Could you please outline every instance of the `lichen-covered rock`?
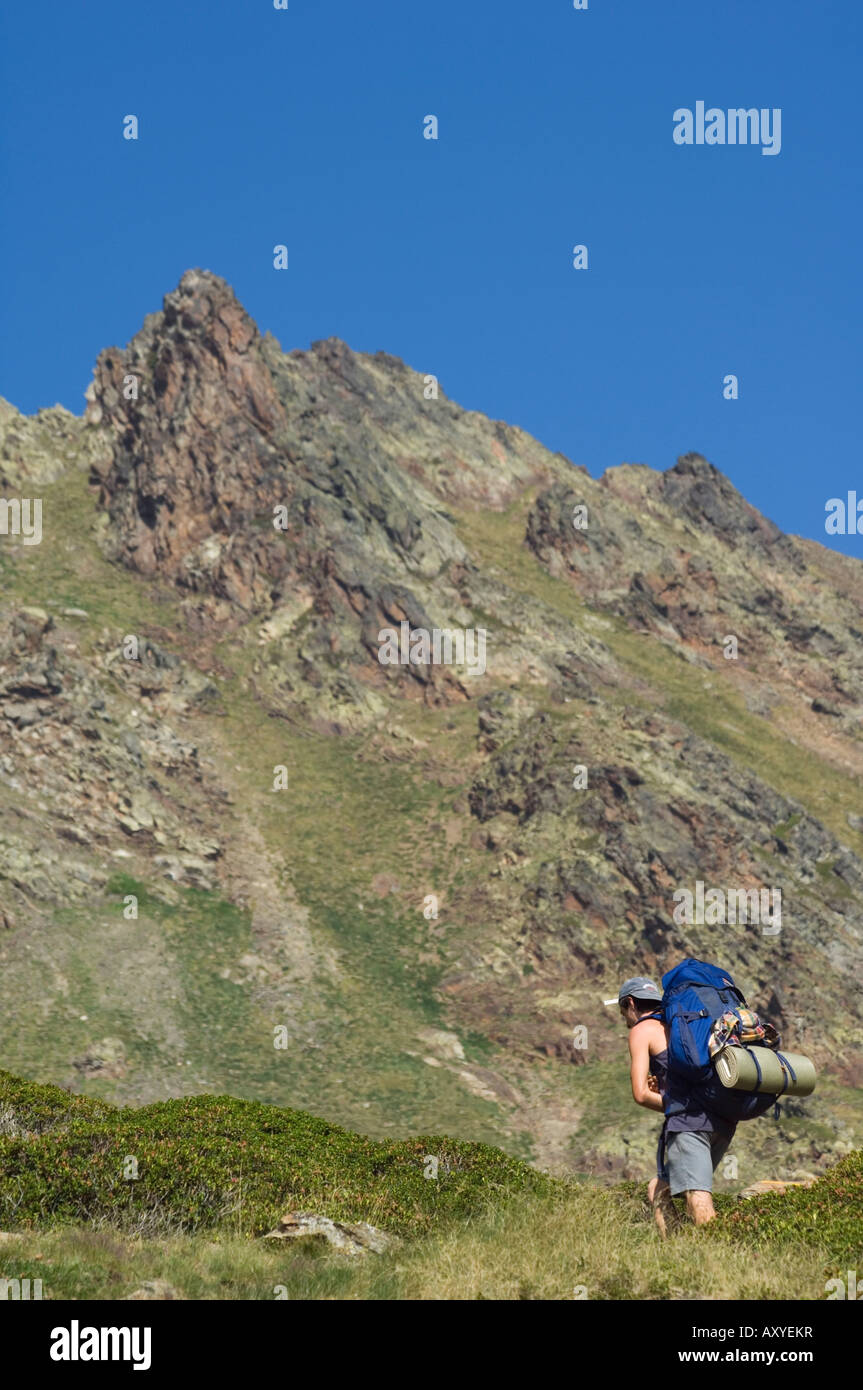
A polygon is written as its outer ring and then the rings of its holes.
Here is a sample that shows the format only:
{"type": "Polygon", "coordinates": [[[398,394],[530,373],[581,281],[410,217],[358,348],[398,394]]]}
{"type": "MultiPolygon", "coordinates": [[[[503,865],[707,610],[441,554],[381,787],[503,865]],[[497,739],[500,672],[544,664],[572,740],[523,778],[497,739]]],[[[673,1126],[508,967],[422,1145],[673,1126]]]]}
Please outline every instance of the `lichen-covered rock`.
{"type": "Polygon", "coordinates": [[[352,1256],[383,1252],[398,1242],[398,1238],[364,1222],[348,1223],[338,1222],[326,1217],[309,1213],[293,1212],[282,1217],[277,1227],[266,1234],[264,1239],[309,1239],[322,1240],[339,1252],[352,1256]]]}

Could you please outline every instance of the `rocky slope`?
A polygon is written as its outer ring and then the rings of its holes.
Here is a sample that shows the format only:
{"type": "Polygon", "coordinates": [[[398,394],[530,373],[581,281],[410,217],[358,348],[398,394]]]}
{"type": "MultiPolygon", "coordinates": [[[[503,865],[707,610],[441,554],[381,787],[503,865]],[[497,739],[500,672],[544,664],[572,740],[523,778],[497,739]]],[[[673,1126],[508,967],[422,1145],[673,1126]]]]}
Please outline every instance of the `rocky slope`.
{"type": "Polygon", "coordinates": [[[596,480],[516,429],[461,408],[392,356],[356,354],[336,339],[286,353],[251,322],[227,285],[209,272],[190,270],[127,346],[100,354],[82,420],[56,407],[29,419],[0,404],[0,496],[43,499],[42,544],[0,534],[0,945],[4,1065],[106,1099],[142,1101],[212,1089],[295,1105],[377,1135],[445,1130],[578,1171],[644,1173],[656,1125],[628,1101],[624,1038],[609,998],[625,974],[659,973],[685,954],[722,960],[782,1030],[786,1046],[811,1053],[825,1073],[816,1097],[740,1131],[739,1182],[816,1168],[850,1148],[863,1111],[863,807],[861,801],[863,566],[780,532],[697,453],[661,473],[627,464],[596,480]],[[380,664],[379,632],[407,621],[413,628],[485,631],[486,670],[451,664],[380,664]],[[716,888],[781,890],[781,928],[675,921],[675,891],[716,888]]]}

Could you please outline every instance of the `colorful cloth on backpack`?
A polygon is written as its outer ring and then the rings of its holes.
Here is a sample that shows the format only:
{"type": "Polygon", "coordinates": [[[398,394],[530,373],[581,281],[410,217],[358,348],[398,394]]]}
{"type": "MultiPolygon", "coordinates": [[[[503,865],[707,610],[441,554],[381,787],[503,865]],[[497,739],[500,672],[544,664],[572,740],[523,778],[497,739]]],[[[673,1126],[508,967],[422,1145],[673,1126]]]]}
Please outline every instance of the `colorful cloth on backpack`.
{"type": "Polygon", "coordinates": [[[748,1046],[757,1045],[777,1049],[781,1043],[781,1038],[776,1028],[768,1022],[762,1022],[757,1014],[745,1008],[727,1011],[718,1017],[714,1022],[708,1042],[709,1053],[712,1058],[726,1046],[748,1046]]]}

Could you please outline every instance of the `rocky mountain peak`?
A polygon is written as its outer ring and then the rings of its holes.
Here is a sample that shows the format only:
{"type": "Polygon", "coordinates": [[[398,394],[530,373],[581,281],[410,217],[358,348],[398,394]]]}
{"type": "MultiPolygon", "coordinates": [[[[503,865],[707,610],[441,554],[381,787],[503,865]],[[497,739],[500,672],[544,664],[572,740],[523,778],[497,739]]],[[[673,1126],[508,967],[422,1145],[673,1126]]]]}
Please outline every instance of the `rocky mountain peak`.
{"type": "MultiPolygon", "coordinates": [[[[133,1100],[211,1086],[298,1105],[377,1132],[454,1130],[520,1144],[527,1133],[539,1160],[610,1173],[640,1159],[627,1110],[609,1122],[610,1064],[621,1064],[621,1035],[602,1002],[628,974],[659,974],[686,954],[719,960],[836,1086],[863,1077],[863,828],[858,795],[863,769],[863,565],[779,533],[701,453],[685,453],[665,472],[627,463],[596,479],[516,428],[455,404],[425,362],[412,367],[386,352],[360,353],[334,337],[286,350],[258,328],[220,276],[189,270],[127,345],[99,354],[83,422],[58,408],[27,419],[0,402],[0,477],[5,488],[38,485],[44,494],[43,543],[19,548],[0,535],[0,953],[10,1000],[7,1059],[21,1070],[44,1066],[44,1017],[60,1017],[54,1078],[133,1100]],[[782,898],[782,926],[676,920],[674,894],[697,886],[782,898]],[[382,628],[487,638],[482,669],[446,656],[381,662],[382,628]],[[274,1070],[271,1019],[291,1021],[291,1053],[274,1070]],[[572,1045],[581,1024],[591,1038],[587,1053],[572,1045]]],[[[854,1106],[830,1089],[813,1125],[764,1139],[777,1171],[839,1152],[854,1106]]]]}

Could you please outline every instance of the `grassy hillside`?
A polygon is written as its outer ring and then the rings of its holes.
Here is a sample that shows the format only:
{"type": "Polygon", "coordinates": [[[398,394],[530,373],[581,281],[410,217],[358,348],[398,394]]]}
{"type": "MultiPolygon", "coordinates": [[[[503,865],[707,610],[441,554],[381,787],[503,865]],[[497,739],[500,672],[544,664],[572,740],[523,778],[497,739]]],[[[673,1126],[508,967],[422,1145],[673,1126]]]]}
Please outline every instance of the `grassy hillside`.
{"type": "Polygon", "coordinates": [[[859,1266],[863,1225],[863,1153],[852,1153],[809,1188],[750,1200],[718,1198],[719,1219],[700,1231],[684,1220],[666,1242],[656,1234],[641,1185],[626,1183],[605,1189],[572,1180],[553,1180],[488,1146],[429,1136],[400,1142],[375,1142],[299,1112],[221,1097],[196,1097],[126,1111],[4,1075],[0,1075],[0,1207],[3,1227],[0,1276],[43,1280],[43,1298],[123,1299],[155,1280],[160,1297],[230,1299],[823,1299],[827,1280],[859,1266]],[[344,1256],[309,1238],[287,1242],[260,1238],[288,1210],[310,1211],[344,1221],[366,1220],[401,1239],[383,1255],[344,1256]],[[439,1158],[437,1178],[427,1177],[429,1154],[439,1158]],[[130,1158],[138,1160],[138,1178],[128,1179],[130,1158]]]}
{"type": "MultiPolygon", "coordinates": [[[[512,1154],[582,1171],[621,1160],[621,1133],[626,1131],[625,1159],[648,1172],[654,1133],[650,1118],[633,1111],[625,1075],[625,1042],[614,1019],[600,1019],[583,1067],[547,1060],[529,1043],[517,1054],[519,991],[510,994],[504,1027],[490,1004],[460,1015],[458,976],[466,964],[507,983],[523,969],[512,953],[521,921],[509,921],[511,871],[478,835],[464,798],[479,759],[474,702],[435,707],[400,699],[373,728],[335,736],[289,716],[278,698],[281,644],[260,648],[255,623],[225,636],[188,631],[173,594],[144,585],[100,554],[97,515],[83,472],[74,470],[45,490],[47,544],[0,555],[6,609],[39,604],[58,621],[58,642],[74,644],[108,701],[116,737],[141,729],[136,714],[161,711],[105,665],[105,652],[126,633],[153,634],[191,672],[205,671],[213,693],[210,705],[166,710],[173,727],[200,751],[204,777],[159,773],[147,785],[165,804],[176,798],[180,816],[192,813],[226,848],[229,872],[207,887],[173,884],[157,866],[147,833],[119,835],[119,848],[77,844],[57,901],[40,892],[26,865],[28,841],[17,845],[21,887],[39,903],[23,934],[6,945],[0,1043],[4,1065],[117,1102],[218,1090],[309,1109],[377,1137],[433,1128],[502,1145],[512,1154]],[[290,767],[290,791],[274,795],[271,776],[277,763],[290,767]],[[423,900],[434,891],[442,904],[438,923],[423,918],[423,900]],[[273,1028],[285,1024],[292,1040],[284,1053],[273,1052],[273,1028]],[[120,1040],[121,1065],[88,1066],[120,1040]],[[496,874],[502,889],[502,911],[483,893],[496,874]],[[138,919],[123,919],[127,893],[138,896],[138,919]],[[33,962],[38,962],[41,997],[33,1001],[33,962]],[[65,605],[86,616],[63,621],[65,605]]],[[[562,740],[589,724],[610,757],[637,757],[627,726],[633,708],[659,709],[680,720],[852,839],[846,817],[859,801],[857,780],[788,742],[744,706],[732,672],[720,666],[710,677],[615,618],[593,613],[566,580],[552,577],[522,542],[529,495],[502,512],[471,513],[464,518],[463,539],[491,585],[508,586],[542,607],[524,615],[526,639],[539,610],[553,620],[602,634],[629,683],[603,688],[602,703],[553,704],[543,686],[520,681],[519,692],[550,717],[562,740]]],[[[812,1165],[860,1129],[863,1093],[825,1078],[812,1102],[781,1131],[765,1121],[740,1131],[740,1183],[812,1165]]],[[[43,846],[39,789],[0,781],[0,802],[43,846]]],[[[565,820],[525,861],[523,878],[572,849],[576,825],[565,820]]],[[[594,1008],[601,991],[575,979],[572,993],[549,992],[548,1017],[594,1008]]],[[[603,839],[593,834],[578,841],[584,862],[603,862],[603,839]]]]}

